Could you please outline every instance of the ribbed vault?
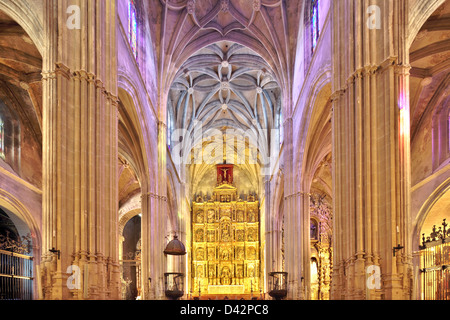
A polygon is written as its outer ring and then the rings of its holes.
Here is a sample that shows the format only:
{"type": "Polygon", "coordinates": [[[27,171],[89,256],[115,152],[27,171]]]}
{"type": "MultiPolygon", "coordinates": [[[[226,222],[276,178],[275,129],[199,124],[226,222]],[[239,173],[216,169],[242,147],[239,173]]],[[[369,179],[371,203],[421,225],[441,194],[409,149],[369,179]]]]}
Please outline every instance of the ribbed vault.
{"type": "Polygon", "coordinates": [[[202,173],[210,172],[204,166],[210,168],[212,164],[226,162],[240,165],[255,186],[255,192],[257,192],[261,167],[267,166],[270,157],[274,152],[278,153],[281,140],[282,110],[282,93],[271,68],[263,58],[248,48],[237,43],[226,41],[221,41],[201,49],[187,60],[179,70],[169,93],[168,102],[168,116],[169,138],[173,147],[172,158],[180,156],[180,163],[190,164],[190,174],[192,182],[201,181],[202,173]],[[204,152],[209,146],[209,150],[215,148],[221,152],[204,152]],[[203,155],[199,160],[198,155],[199,150],[203,150],[203,155]],[[221,150],[222,144],[227,146],[221,150]]]}

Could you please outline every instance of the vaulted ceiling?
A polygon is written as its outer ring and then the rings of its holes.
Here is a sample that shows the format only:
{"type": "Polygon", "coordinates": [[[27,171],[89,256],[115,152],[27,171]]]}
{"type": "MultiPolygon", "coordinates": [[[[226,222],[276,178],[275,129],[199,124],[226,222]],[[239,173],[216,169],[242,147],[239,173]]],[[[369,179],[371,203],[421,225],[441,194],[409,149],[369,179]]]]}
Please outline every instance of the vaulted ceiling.
{"type": "MultiPolygon", "coordinates": [[[[261,179],[260,170],[265,157],[269,157],[271,147],[279,147],[279,137],[271,136],[271,130],[280,128],[282,101],[290,98],[290,87],[293,58],[296,48],[296,42],[301,10],[303,1],[257,0],[162,0],[158,6],[160,11],[152,12],[152,17],[158,21],[153,32],[159,64],[159,87],[165,92],[160,101],[163,105],[167,99],[168,125],[174,129],[187,129],[183,142],[193,138],[196,123],[201,122],[203,134],[209,135],[231,129],[250,135],[250,142],[257,151],[256,163],[251,161],[256,157],[248,157],[237,166],[237,170],[242,170],[242,177],[247,177],[255,189],[259,189],[261,179]]],[[[213,171],[210,163],[190,165],[188,176],[195,186],[213,171]]],[[[182,152],[182,157],[188,157],[191,150],[198,145],[204,149],[211,142],[195,140],[193,145],[187,144],[182,152]]],[[[235,150],[246,148],[245,155],[254,151],[248,151],[248,144],[236,142],[235,150]]],[[[223,159],[210,159],[219,162],[223,159]]]]}
{"type": "Polygon", "coordinates": [[[420,127],[420,124],[427,114],[439,105],[450,93],[450,3],[447,1],[434,13],[424,25],[410,48],[410,63],[412,67],[410,80],[411,86],[410,92],[411,96],[411,131],[413,139],[420,127]]]}
{"type": "MultiPolygon", "coordinates": [[[[241,166],[247,177],[257,185],[261,159],[269,157],[271,146],[279,144],[279,134],[271,135],[272,130],[278,130],[281,123],[281,90],[269,65],[258,55],[253,51],[237,43],[226,41],[221,41],[200,50],[189,58],[180,69],[169,93],[168,102],[168,122],[170,129],[184,129],[183,141],[194,141],[186,144],[182,151],[184,157],[190,157],[191,148],[205,148],[211,143],[210,138],[218,133],[226,135],[226,140],[233,136],[225,134],[231,131],[240,137],[227,146],[234,149],[234,154],[244,157],[233,163],[241,162],[241,166]],[[253,148],[257,155],[249,157],[249,145],[253,148]],[[196,132],[200,125],[202,135],[196,140],[196,132]],[[249,139],[246,146],[244,136],[249,139]]],[[[191,173],[194,190],[204,174],[208,174],[209,164],[228,160],[229,164],[231,159],[223,159],[223,155],[217,154],[209,159],[204,158],[206,166],[195,167],[191,166],[191,173]]],[[[174,135],[175,143],[179,140],[178,135],[174,135]]]]}
{"type": "Polygon", "coordinates": [[[156,38],[154,42],[159,44],[157,50],[160,58],[159,75],[160,86],[167,93],[178,74],[183,64],[199,50],[210,45],[224,40],[238,43],[251,49],[261,57],[272,71],[276,80],[280,85],[283,91],[289,87],[290,76],[288,71],[293,63],[292,59],[297,37],[297,31],[288,26],[299,26],[299,15],[303,1],[261,0],[209,0],[205,1],[193,0],[161,0],[162,8],[153,14],[154,19],[161,17],[161,21],[153,32],[156,38]]]}
{"type": "Polygon", "coordinates": [[[226,129],[233,129],[247,134],[257,141],[258,137],[264,140],[259,146],[266,153],[270,144],[270,137],[265,130],[278,129],[281,110],[281,91],[270,69],[263,59],[250,50],[238,44],[229,42],[220,42],[201,50],[186,61],[174,82],[168,101],[168,106],[171,124],[174,129],[186,129],[189,135],[193,136],[196,124],[201,122],[202,130],[205,135],[211,134],[213,130],[219,130],[225,133],[226,129]]]}
{"type": "Polygon", "coordinates": [[[42,58],[34,43],[21,26],[6,14],[0,11],[0,99],[16,113],[21,122],[30,132],[38,144],[42,145],[42,87],[41,80],[42,58]]]}

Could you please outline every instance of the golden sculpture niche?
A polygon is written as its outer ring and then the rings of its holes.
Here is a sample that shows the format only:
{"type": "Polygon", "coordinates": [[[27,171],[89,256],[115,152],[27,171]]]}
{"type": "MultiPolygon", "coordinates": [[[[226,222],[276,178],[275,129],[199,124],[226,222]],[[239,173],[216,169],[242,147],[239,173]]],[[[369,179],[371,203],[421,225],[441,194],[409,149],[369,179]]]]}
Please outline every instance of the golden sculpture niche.
{"type": "Polygon", "coordinates": [[[233,184],[233,166],[227,165],[217,166],[217,184],[212,193],[211,199],[204,201],[200,196],[193,202],[192,217],[192,283],[191,287],[194,295],[209,296],[229,296],[259,294],[261,277],[260,260],[260,222],[259,205],[254,196],[248,196],[245,202],[238,197],[237,189],[233,184]]]}

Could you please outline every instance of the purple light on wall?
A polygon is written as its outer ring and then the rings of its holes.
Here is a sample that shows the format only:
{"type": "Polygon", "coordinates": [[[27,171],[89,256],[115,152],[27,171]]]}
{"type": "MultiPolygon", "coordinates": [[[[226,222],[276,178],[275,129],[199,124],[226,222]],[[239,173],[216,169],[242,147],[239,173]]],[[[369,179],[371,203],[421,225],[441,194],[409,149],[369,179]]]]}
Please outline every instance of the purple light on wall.
{"type": "Polygon", "coordinates": [[[447,128],[448,134],[448,147],[450,151],[450,113],[449,111],[448,120],[447,128]]]}
{"type": "Polygon", "coordinates": [[[0,117],[0,158],[5,158],[4,147],[4,123],[2,119],[0,117]]]}
{"type": "Polygon", "coordinates": [[[312,50],[314,51],[318,43],[318,40],[320,35],[320,31],[319,10],[319,4],[320,6],[319,0],[314,0],[312,1],[311,14],[311,18],[312,38],[312,50]]]}
{"type": "Polygon", "coordinates": [[[399,118],[400,116],[400,134],[402,137],[406,135],[410,136],[409,135],[409,128],[410,124],[409,117],[409,100],[407,95],[405,92],[401,92],[399,96],[398,103],[398,107],[400,111],[399,118]]]}
{"type": "Polygon", "coordinates": [[[403,92],[401,92],[399,96],[398,103],[398,108],[401,110],[405,109],[407,106],[407,98],[405,93],[403,92]]]}
{"type": "Polygon", "coordinates": [[[135,5],[134,0],[129,0],[128,5],[128,38],[134,57],[137,58],[137,20],[136,9],[135,5]]]}

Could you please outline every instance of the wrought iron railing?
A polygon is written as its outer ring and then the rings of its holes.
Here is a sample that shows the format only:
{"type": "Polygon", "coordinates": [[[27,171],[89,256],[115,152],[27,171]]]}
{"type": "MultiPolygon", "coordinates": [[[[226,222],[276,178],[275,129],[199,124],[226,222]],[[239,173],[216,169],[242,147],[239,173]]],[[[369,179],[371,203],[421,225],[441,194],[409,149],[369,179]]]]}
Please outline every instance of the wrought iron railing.
{"type": "Polygon", "coordinates": [[[0,300],[33,300],[33,257],[9,251],[0,250],[0,300]]]}
{"type": "Polygon", "coordinates": [[[423,234],[421,250],[421,273],[422,295],[422,300],[450,300],[450,232],[447,228],[448,224],[447,224],[445,218],[441,226],[438,230],[435,225],[431,234],[427,237],[423,234]]]}

